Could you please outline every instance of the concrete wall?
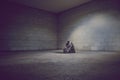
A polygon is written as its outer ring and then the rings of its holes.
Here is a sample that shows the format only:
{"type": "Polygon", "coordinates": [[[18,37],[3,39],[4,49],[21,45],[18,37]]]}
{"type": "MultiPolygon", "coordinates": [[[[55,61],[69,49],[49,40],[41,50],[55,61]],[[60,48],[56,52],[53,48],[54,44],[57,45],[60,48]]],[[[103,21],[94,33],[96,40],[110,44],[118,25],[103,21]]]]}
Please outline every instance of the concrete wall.
{"type": "Polygon", "coordinates": [[[0,50],[35,50],[52,49],[56,49],[57,47],[56,27],[57,20],[56,19],[56,15],[52,13],[32,8],[23,5],[15,4],[17,3],[5,2],[1,2],[0,5],[0,50]]]}
{"type": "Polygon", "coordinates": [[[95,0],[92,2],[90,2],[83,5],[77,8],[72,9],[67,11],[60,14],[59,19],[60,23],[59,21],[60,26],[59,48],[63,48],[64,45],[67,40],[71,40],[74,44],[76,49],[79,50],[105,50],[112,51],[110,50],[120,51],[120,9],[119,2],[118,2],[115,0],[95,0]]]}

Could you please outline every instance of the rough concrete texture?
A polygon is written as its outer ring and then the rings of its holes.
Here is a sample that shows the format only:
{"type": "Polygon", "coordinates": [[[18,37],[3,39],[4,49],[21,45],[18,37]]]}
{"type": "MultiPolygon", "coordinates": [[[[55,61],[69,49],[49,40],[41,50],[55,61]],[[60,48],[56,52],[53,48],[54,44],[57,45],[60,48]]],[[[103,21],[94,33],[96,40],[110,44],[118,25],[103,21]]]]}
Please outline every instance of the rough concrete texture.
{"type": "Polygon", "coordinates": [[[74,44],[76,49],[81,50],[104,50],[113,51],[111,50],[119,51],[120,49],[120,10],[119,1],[117,0],[96,0],[91,2],[90,2],[81,6],[80,7],[69,10],[60,14],[59,20],[60,28],[59,47],[62,48],[67,40],[71,40],[74,44]]]}
{"type": "Polygon", "coordinates": [[[120,53],[118,52],[95,52],[85,51],[78,53],[74,54],[70,53],[72,54],[63,53],[58,51],[45,51],[41,52],[37,51],[30,52],[28,51],[24,52],[20,51],[22,52],[1,52],[2,56],[0,56],[0,80],[120,80],[120,53]]]}
{"type": "Polygon", "coordinates": [[[55,14],[40,10],[33,8],[32,8],[19,4],[5,1],[0,3],[0,50],[34,50],[51,49],[56,49],[57,45],[56,29],[57,19],[56,21],[56,16],[55,14]]]}

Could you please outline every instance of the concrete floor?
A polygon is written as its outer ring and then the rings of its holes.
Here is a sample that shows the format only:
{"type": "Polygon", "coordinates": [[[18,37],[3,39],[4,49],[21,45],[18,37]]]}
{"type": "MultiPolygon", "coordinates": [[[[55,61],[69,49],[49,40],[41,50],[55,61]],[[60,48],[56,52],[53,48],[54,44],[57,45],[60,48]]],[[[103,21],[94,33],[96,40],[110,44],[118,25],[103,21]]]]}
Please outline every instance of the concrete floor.
{"type": "Polygon", "coordinates": [[[120,80],[120,52],[104,52],[86,51],[82,51],[78,53],[72,54],[65,54],[59,51],[23,51],[19,52],[15,51],[17,52],[0,52],[1,53],[0,60],[0,80],[120,80]]]}

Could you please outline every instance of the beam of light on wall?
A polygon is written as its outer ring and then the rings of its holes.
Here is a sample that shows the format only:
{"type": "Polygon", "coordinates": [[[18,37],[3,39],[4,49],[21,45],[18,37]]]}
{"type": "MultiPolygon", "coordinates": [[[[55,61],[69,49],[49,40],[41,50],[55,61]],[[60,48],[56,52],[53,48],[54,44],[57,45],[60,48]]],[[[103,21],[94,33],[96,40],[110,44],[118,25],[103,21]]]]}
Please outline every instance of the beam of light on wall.
{"type": "Polygon", "coordinates": [[[69,40],[70,40],[75,44],[75,48],[79,50],[79,49],[82,50],[107,50],[113,47],[110,47],[112,42],[115,40],[112,40],[116,38],[114,37],[113,39],[113,37],[116,33],[114,32],[116,32],[115,28],[116,24],[116,21],[111,20],[114,19],[109,17],[111,16],[104,14],[95,14],[97,15],[92,15],[89,19],[88,21],[88,18],[85,18],[82,25],[79,25],[76,27],[75,28],[71,34],[69,38],[69,40]],[[113,32],[112,30],[113,28],[113,32]]]}

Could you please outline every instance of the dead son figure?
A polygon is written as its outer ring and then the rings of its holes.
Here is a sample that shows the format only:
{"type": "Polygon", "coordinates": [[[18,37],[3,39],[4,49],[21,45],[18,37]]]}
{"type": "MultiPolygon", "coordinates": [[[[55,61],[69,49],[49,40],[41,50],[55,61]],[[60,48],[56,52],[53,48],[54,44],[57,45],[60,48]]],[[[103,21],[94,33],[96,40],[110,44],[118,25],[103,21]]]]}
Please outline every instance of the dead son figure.
{"type": "Polygon", "coordinates": [[[67,41],[67,43],[66,43],[64,48],[63,51],[65,53],[75,53],[75,49],[73,43],[71,41],[67,41]]]}

